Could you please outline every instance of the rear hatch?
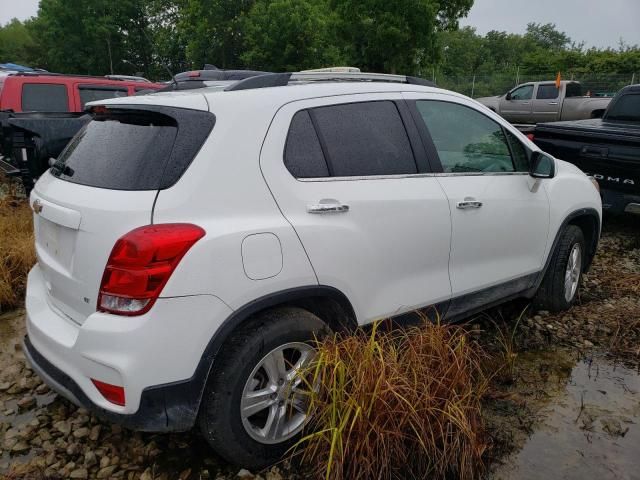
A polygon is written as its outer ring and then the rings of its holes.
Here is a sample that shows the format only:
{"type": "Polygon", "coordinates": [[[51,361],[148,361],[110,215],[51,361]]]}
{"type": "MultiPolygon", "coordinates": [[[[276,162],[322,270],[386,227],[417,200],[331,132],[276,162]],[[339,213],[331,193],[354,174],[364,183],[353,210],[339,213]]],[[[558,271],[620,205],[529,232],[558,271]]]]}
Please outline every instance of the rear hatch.
{"type": "Polygon", "coordinates": [[[96,310],[98,291],[108,257],[117,239],[132,229],[152,223],[153,205],[158,192],[175,184],[186,170],[213,128],[215,117],[208,112],[164,106],[114,104],[94,108],[94,119],[81,129],[58,158],[52,168],[41,177],[31,195],[34,218],[37,257],[46,285],[49,305],[79,325],[96,310]]]}

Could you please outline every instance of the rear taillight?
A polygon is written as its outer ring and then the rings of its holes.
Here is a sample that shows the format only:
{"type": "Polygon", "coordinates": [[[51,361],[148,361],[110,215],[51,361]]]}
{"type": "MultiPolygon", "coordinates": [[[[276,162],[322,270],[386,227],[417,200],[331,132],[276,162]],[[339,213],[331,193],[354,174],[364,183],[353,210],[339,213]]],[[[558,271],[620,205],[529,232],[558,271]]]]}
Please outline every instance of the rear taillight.
{"type": "Polygon", "coordinates": [[[125,394],[124,387],[114,385],[103,382],[93,379],[91,379],[92,382],[97,389],[106,400],[114,404],[121,406],[125,406],[125,394]]]}
{"type": "Polygon", "coordinates": [[[132,230],[117,241],[110,255],[103,275],[98,298],[97,310],[116,314],[131,316],[144,314],[150,309],[183,256],[206,233],[202,228],[191,224],[159,224],[145,226],[132,230]]]}
{"type": "Polygon", "coordinates": [[[533,133],[529,133],[526,135],[527,137],[530,141],[534,141],[534,137],[535,138],[533,133]]]}

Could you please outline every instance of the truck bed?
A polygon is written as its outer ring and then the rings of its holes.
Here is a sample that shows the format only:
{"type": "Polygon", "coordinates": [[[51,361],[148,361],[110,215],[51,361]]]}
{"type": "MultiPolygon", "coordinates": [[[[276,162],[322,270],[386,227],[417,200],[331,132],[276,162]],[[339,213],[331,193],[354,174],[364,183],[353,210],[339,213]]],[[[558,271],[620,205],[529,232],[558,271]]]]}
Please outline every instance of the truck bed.
{"type": "Polygon", "coordinates": [[[536,125],[534,133],[534,141],[540,148],[558,158],[574,164],[586,173],[595,177],[600,184],[603,195],[603,208],[616,213],[626,212],[640,213],[640,123],[609,122],[601,119],[590,119],[577,121],[544,123],[536,125]]]}

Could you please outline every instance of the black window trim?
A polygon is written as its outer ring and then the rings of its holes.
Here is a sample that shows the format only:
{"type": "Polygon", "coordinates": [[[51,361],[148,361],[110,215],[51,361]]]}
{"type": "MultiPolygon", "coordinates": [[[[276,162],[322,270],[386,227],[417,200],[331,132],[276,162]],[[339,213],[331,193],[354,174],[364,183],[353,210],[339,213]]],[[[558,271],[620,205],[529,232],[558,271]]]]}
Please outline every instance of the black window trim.
{"type": "Polygon", "coordinates": [[[344,102],[332,103],[301,108],[291,113],[288,125],[289,125],[282,152],[283,165],[285,169],[293,179],[301,183],[316,182],[372,180],[429,177],[435,173],[429,156],[424,148],[424,144],[420,139],[421,135],[406,100],[389,98],[353,100],[344,102]],[[334,176],[334,172],[324,137],[318,126],[313,110],[327,107],[374,102],[391,102],[396,106],[407,136],[416,166],[417,173],[401,174],[370,175],[334,176]],[[303,111],[308,112],[328,168],[329,175],[325,177],[295,177],[284,164],[284,160],[290,129],[291,123],[296,114],[303,111]]]}
{"type": "Polygon", "coordinates": [[[104,84],[77,84],[78,90],[91,90],[114,91],[121,91],[128,92],[128,87],[126,86],[102,85],[104,84]]]}
{"type": "MultiPolygon", "coordinates": [[[[434,167],[433,173],[437,176],[472,176],[521,175],[528,174],[528,172],[521,172],[516,170],[515,162],[508,137],[504,131],[509,131],[506,126],[492,118],[484,112],[463,103],[454,101],[454,99],[448,98],[437,99],[435,98],[414,98],[406,101],[422,138],[425,149],[429,153],[430,162],[434,167]],[[434,142],[429,130],[418,109],[417,104],[420,101],[443,102],[462,106],[470,109],[484,116],[498,125],[503,132],[508,148],[514,170],[513,172],[444,172],[442,164],[434,142]]],[[[527,145],[521,142],[521,144],[525,150],[528,162],[530,162],[532,150],[527,145]]]]}

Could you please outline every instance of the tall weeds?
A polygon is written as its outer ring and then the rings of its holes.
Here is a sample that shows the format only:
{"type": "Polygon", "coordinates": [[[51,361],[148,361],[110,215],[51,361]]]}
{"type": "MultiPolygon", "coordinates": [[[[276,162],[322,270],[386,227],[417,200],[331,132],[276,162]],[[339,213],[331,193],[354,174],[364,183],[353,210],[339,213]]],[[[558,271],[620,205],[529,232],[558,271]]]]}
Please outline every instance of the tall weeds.
{"type": "Polygon", "coordinates": [[[0,312],[22,305],[28,272],[35,262],[35,256],[32,217],[32,213],[27,201],[9,194],[4,197],[0,196],[0,312]]]}
{"type": "Polygon", "coordinates": [[[377,323],[369,334],[361,331],[351,335],[337,334],[320,341],[313,372],[309,372],[311,422],[306,436],[296,445],[295,450],[304,465],[318,478],[337,479],[444,478],[449,475],[463,479],[478,478],[482,469],[482,455],[486,447],[480,411],[480,400],[488,385],[480,369],[480,355],[459,327],[445,326],[426,321],[420,326],[381,332],[377,323]]]}

